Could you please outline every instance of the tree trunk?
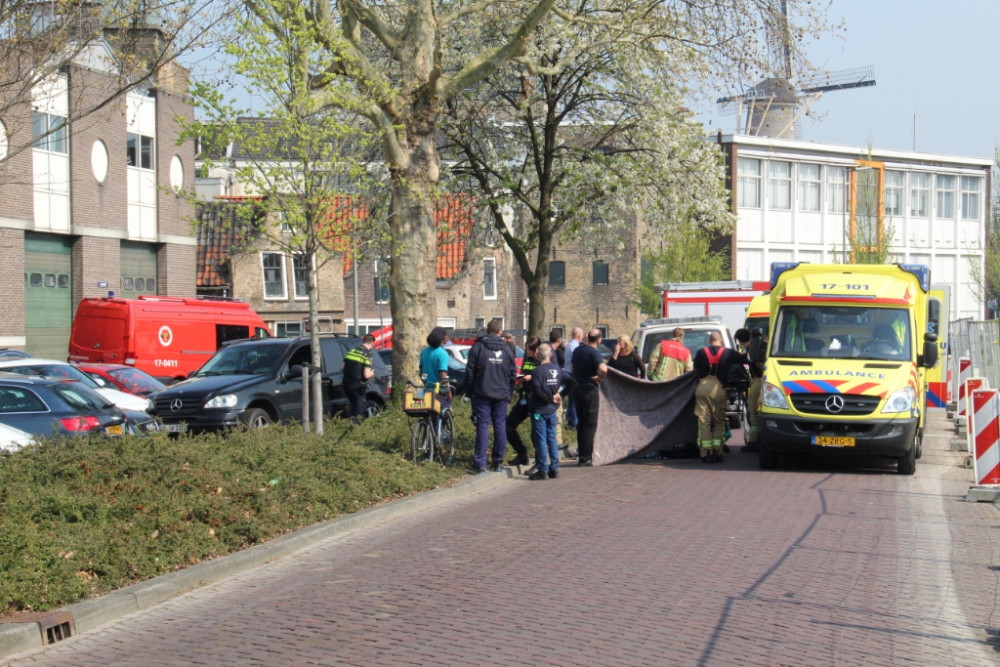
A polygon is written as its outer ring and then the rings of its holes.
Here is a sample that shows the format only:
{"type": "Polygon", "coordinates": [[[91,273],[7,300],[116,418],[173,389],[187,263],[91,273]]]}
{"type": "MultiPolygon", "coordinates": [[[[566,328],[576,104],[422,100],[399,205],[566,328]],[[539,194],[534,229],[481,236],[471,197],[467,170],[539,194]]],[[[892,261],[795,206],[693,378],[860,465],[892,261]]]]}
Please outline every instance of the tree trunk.
{"type": "Polygon", "coordinates": [[[525,280],[526,284],[529,301],[529,317],[528,336],[537,336],[547,342],[547,324],[545,318],[545,290],[544,286],[537,276],[532,281],[525,280]]]}
{"type": "Polygon", "coordinates": [[[393,259],[389,278],[391,291],[390,299],[393,331],[393,399],[399,401],[408,381],[419,383],[419,354],[431,329],[436,325],[436,263],[437,259],[434,192],[439,174],[439,159],[435,144],[436,129],[431,124],[421,136],[413,136],[408,152],[407,168],[392,171],[393,189],[390,219],[390,226],[393,243],[393,259]]]}
{"type": "Polygon", "coordinates": [[[310,387],[302,387],[303,392],[311,392],[310,408],[312,412],[311,418],[315,435],[322,435],[324,426],[323,417],[322,376],[318,369],[322,368],[321,351],[319,337],[318,272],[315,259],[315,251],[307,253],[309,326],[310,334],[311,362],[315,370],[311,375],[310,387]]]}

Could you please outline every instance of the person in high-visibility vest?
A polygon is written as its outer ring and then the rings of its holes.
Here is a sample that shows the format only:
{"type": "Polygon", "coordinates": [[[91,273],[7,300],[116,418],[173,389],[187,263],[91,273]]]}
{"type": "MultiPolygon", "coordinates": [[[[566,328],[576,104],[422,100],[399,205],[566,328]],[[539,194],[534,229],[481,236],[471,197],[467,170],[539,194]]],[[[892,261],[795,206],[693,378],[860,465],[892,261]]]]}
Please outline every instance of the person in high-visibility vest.
{"type": "Polygon", "coordinates": [[[722,452],[726,427],[726,393],[724,385],[729,376],[729,369],[735,363],[747,363],[746,356],[734,350],[728,349],[722,346],[722,335],[718,332],[712,332],[709,338],[709,346],[698,351],[693,362],[694,370],[700,378],[695,391],[696,406],[695,414],[699,422],[699,433],[698,444],[703,463],[723,463],[722,452]]]}
{"type": "Polygon", "coordinates": [[[367,383],[374,375],[371,358],[371,352],[375,342],[374,336],[370,334],[365,334],[362,340],[362,344],[349,351],[345,356],[342,368],[343,372],[343,388],[351,406],[351,418],[356,424],[364,414],[365,399],[367,388],[367,383]]]}
{"type": "Polygon", "coordinates": [[[679,327],[673,330],[671,339],[664,340],[654,347],[647,370],[647,378],[651,381],[663,381],[670,380],[684,373],[691,371],[693,367],[690,351],[683,345],[684,329],[679,327]]]}

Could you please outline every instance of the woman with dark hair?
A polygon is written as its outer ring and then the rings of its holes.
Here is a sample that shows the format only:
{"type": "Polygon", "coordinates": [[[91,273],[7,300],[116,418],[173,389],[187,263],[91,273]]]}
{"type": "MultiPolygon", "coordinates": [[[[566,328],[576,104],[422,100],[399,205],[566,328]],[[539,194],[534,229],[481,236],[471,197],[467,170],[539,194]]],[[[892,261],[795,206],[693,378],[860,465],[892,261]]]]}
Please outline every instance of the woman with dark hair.
{"type": "Polygon", "coordinates": [[[627,336],[620,336],[617,340],[616,346],[611,358],[607,362],[608,367],[613,368],[631,377],[636,377],[641,378],[645,377],[645,367],[641,357],[634,349],[630,340],[627,336]]]}
{"type": "Polygon", "coordinates": [[[510,461],[508,465],[527,465],[529,461],[527,449],[517,431],[518,426],[528,418],[529,414],[527,398],[530,391],[531,373],[538,366],[537,351],[542,341],[536,336],[531,336],[525,344],[525,352],[519,377],[514,406],[508,416],[506,424],[506,432],[507,440],[516,453],[515,458],[510,461]]]}
{"type": "MultiPolygon", "coordinates": [[[[425,389],[433,392],[435,384],[442,384],[448,381],[448,354],[443,345],[448,339],[447,329],[440,327],[435,327],[426,339],[428,346],[421,351],[420,358],[420,370],[425,379],[425,389]]],[[[442,404],[442,408],[451,407],[451,389],[447,391],[438,391],[442,404]]]]}

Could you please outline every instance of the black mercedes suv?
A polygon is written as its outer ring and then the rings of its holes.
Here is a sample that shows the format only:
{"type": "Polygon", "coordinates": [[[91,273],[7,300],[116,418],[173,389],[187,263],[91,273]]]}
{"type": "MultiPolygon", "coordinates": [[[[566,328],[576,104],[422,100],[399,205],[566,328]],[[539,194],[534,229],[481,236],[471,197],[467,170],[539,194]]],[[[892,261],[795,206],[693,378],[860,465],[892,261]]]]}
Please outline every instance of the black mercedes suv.
{"type": "MultiPolygon", "coordinates": [[[[239,426],[257,429],[278,422],[302,419],[302,365],[310,361],[309,338],[292,338],[248,339],[227,344],[188,379],[153,394],[154,413],[162,420],[166,432],[197,431],[239,426]]],[[[349,404],[342,386],[341,365],[347,352],[362,342],[355,336],[337,335],[321,337],[324,414],[330,416],[348,411],[349,404]]],[[[372,354],[374,377],[368,384],[367,407],[370,413],[380,411],[388,400],[391,384],[391,374],[378,354],[372,354]]]]}

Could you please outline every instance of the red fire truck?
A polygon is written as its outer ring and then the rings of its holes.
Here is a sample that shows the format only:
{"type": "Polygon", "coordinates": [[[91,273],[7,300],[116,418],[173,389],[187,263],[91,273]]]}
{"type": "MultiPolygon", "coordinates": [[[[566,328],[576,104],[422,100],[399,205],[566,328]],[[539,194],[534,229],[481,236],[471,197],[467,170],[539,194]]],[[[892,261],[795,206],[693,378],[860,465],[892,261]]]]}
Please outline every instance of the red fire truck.
{"type": "Polygon", "coordinates": [[[770,289],[769,281],[717,281],[715,282],[683,283],[669,283],[659,284],[655,287],[663,292],[661,317],[666,318],[693,317],[704,316],[716,318],[724,324],[733,332],[742,327],[746,316],[746,308],[754,297],[762,294],[770,289]]]}

